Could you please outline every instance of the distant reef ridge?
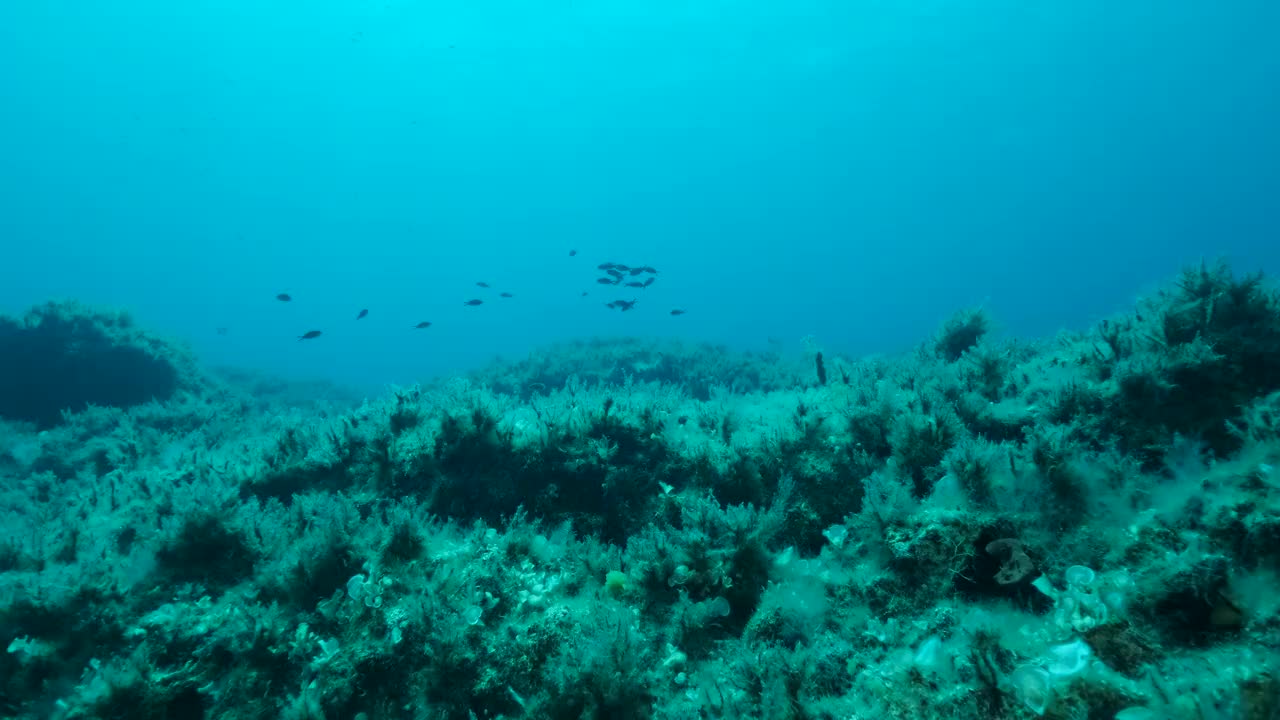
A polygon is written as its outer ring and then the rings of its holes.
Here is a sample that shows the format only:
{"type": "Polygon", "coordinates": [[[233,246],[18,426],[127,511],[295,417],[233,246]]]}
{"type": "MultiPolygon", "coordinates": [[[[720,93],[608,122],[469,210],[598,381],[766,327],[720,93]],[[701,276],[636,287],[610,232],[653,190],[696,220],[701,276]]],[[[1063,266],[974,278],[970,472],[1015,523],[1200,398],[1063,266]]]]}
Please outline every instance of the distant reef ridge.
{"type": "Polygon", "coordinates": [[[137,327],[127,312],[96,310],[74,301],[59,301],[36,306],[20,318],[0,317],[0,416],[30,422],[45,428],[61,423],[63,411],[80,411],[91,405],[125,408],[152,401],[166,401],[182,389],[190,389],[198,382],[195,359],[185,347],[160,338],[137,327]]]}

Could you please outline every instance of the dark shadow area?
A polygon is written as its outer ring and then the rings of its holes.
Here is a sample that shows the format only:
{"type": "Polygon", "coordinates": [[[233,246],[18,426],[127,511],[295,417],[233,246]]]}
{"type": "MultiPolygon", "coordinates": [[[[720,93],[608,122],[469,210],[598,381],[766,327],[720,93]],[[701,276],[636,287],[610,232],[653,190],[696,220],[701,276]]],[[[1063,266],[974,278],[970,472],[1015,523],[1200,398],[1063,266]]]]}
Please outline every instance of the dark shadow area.
{"type": "Polygon", "coordinates": [[[90,405],[125,407],[168,398],[179,388],[179,373],[174,364],[144,348],[116,341],[93,317],[64,316],[58,306],[47,305],[35,310],[22,320],[0,317],[0,416],[32,422],[42,429],[60,424],[64,410],[79,411],[90,405]]]}

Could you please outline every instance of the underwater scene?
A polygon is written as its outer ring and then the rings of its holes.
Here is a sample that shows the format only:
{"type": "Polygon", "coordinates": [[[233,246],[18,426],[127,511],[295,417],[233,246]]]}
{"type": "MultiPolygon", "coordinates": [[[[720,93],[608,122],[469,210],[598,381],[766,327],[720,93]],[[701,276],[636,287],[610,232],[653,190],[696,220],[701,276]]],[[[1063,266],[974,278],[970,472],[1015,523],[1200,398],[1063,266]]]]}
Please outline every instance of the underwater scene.
{"type": "Polygon", "coordinates": [[[11,1],[0,9],[0,720],[1280,720],[1280,132],[1280,3],[1270,0],[651,0],[11,1]]]}

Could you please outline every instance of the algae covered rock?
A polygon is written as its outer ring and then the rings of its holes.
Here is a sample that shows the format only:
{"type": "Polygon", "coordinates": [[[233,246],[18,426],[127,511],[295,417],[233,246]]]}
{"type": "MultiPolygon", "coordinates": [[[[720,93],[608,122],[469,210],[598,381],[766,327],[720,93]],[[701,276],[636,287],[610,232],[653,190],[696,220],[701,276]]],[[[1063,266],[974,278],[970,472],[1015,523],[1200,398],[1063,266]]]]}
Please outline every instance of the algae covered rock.
{"type": "Polygon", "coordinates": [[[61,423],[63,411],[79,411],[92,405],[127,407],[155,400],[162,401],[192,382],[194,362],[185,349],[138,329],[128,314],[96,310],[74,302],[51,302],[33,308],[20,318],[0,317],[0,417],[30,422],[45,428],[61,423]]]}

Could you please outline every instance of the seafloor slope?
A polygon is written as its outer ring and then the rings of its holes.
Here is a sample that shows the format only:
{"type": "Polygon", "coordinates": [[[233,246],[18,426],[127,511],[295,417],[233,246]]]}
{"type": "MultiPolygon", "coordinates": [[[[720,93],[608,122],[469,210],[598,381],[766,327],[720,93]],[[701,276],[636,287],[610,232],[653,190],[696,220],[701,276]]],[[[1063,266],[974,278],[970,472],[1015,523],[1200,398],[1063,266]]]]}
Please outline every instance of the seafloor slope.
{"type": "Polygon", "coordinates": [[[184,352],[112,316],[71,305],[45,306],[23,320],[0,320],[0,648],[0,716],[8,718],[770,718],[1185,718],[1204,720],[1279,716],[1280,503],[1280,296],[1262,281],[1208,266],[1187,271],[1164,292],[1088,332],[1032,342],[988,340],[982,313],[961,313],[908,357],[786,365],[778,357],[631,341],[582,343],[429,387],[399,390],[362,404],[240,374],[202,372],[184,352]]]}

